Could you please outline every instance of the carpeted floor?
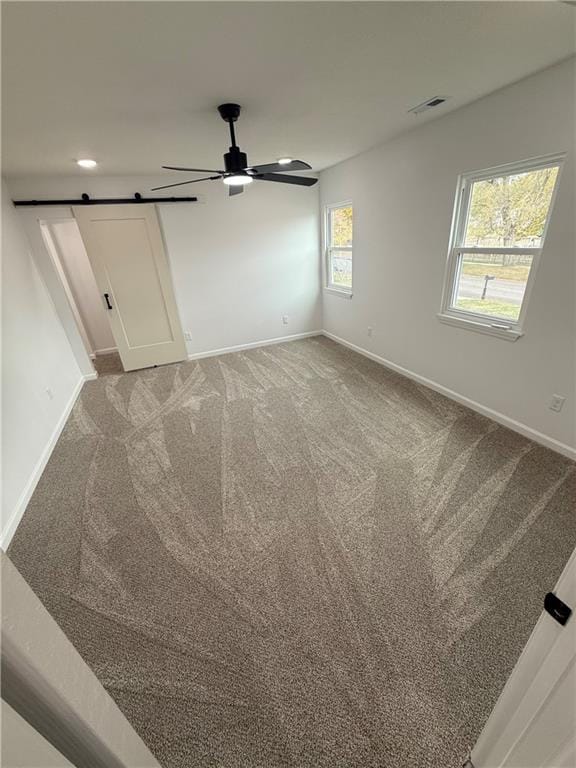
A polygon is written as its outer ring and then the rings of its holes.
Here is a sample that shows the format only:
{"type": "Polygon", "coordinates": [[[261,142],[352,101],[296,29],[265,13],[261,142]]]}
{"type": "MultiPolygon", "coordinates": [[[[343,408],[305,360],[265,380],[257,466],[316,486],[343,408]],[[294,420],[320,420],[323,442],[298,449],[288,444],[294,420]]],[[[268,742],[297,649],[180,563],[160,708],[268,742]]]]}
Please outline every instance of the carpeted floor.
{"type": "Polygon", "coordinates": [[[105,354],[96,356],[93,361],[94,367],[99,376],[115,375],[124,373],[124,369],[121,360],[120,355],[116,352],[115,352],[105,354]]]}
{"type": "Polygon", "coordinates": [[[541,611],[543,596],[554,584],[576,541],[575,464],[322,337],[87,382],[11,545],[9,555],[165,767],[272,768],[457,768],[477,735],[541,611]]]}

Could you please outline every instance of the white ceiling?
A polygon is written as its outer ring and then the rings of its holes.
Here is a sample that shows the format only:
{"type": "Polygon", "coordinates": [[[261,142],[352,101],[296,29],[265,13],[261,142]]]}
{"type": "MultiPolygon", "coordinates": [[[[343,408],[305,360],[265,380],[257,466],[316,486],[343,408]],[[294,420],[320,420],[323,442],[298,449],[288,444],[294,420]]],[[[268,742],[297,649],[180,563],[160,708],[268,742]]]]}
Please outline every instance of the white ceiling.
{"type": "Polygon", "coordinates": [[[244,109],[238,128],[239,143],[254,164],[288,155],[309,161],[317,171],[569,56],[575,49],[573,6],[551,2],[249,2],[2,2],[3,172],[12,176],[43,174],[70,175],[86,173],[74,166],[75,157],[95,157],[100,164],[96,174],[154,174],[163,163],[218,167],[228,144],[227,128],[214,109],[222,101],[238,101],[244,109]],[[435,95],[451,95],[447,104],[418,117],[406,112],[409,108],[435,95]]]}

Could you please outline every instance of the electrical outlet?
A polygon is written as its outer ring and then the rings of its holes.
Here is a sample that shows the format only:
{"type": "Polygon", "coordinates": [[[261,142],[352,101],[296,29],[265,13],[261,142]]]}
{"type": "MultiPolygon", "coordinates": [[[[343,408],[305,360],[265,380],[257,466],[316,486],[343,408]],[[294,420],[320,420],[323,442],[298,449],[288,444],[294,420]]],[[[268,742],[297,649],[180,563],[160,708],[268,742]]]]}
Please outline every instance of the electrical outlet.
{"type": "Polygon", "coordinates": [[[554,394],[551,399],[549,405],[549,409],[556,412],[560,412],[562,408],[565,401],[565,397],[558,395],[554,394]]]}
{"type": "Polygon", "coordinates": [[[289,319],[288,315],[283,315],[282,318],[282,324],[284,325],[288,325],[289,321],[289,319]]]}
{"type": "Polygon", "coordinates": [[[184,334],[184,337],[186,341],[192,341],[192,334],[188,331],[187,330],[184,334]]]}
{"type": "Polygon", "coordinates": [[[53,400],[54,396],[53,390],[50,388],[46,388],[45,390],[46,396],[47,394],[48,399],[53,400]]]}
{"type": "Polygon", "coordinates": [[[367,329],[367,333],[368,337],[372,337],[373,335],[373,329],[372,327],[368,327],[367,329]]]}

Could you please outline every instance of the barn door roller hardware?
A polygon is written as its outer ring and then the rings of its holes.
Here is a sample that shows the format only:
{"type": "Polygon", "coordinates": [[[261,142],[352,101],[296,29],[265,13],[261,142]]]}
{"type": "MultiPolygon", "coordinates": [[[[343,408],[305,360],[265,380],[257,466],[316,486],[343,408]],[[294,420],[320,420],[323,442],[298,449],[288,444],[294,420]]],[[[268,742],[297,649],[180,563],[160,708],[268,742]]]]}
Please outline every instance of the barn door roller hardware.
{"type": "Polygon", "coordinates": [[[91,199],[88,194],[83,193],[80,199],[38,200],[17,200],[13,201],[15,206],[39,206],[56,205],[65,206],[88,205],[111,204],[129,204],[154,203],[197,202],[197,197],[144,197],[139,193],[135,193],[132,198],[113,198],[91,199]]]}

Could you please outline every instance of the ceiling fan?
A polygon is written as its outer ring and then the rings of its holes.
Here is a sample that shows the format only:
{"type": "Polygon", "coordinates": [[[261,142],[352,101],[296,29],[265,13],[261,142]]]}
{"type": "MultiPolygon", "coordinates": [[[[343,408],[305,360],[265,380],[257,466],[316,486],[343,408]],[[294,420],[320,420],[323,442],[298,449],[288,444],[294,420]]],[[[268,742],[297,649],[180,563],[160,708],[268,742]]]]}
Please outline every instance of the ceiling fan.
{"type": "Polygon", "coordinates": [[[228,103],[219,106],[218,110],[223,120],[229,124],[231,143],[229,150],[224,156],[224,162],[225,170],[202,169],[172,166],[162,166],[162,168],[170,170],[213,174],[197,179],[155,187],[153,191],[209,180],[221,179],[229,188],[229,196],[243,193],[245,185],[251,183],[255,180],[276,182],[304,186],[313,186],[319,179],[310,177],[286,175],[277,171],[309,170],[312,166],[302,161],[289,158],[280,158],[277,162],[254,166],[249,166],[246,153],[242,152],[236,143],[234,124],[240,115],[241,105],[228,103]]]}

